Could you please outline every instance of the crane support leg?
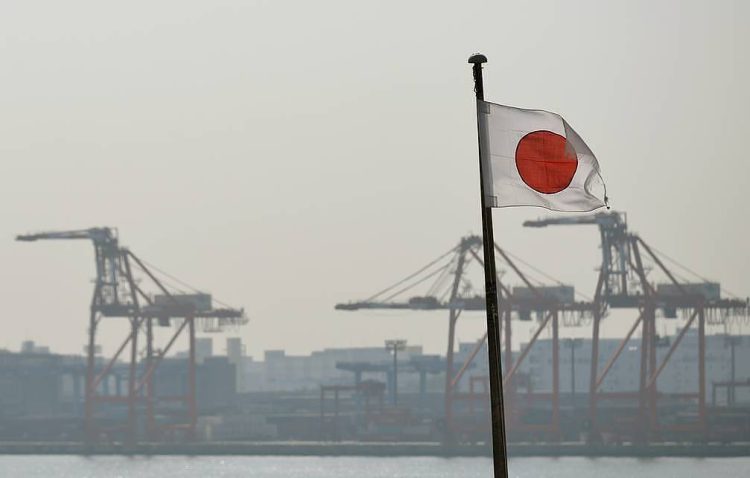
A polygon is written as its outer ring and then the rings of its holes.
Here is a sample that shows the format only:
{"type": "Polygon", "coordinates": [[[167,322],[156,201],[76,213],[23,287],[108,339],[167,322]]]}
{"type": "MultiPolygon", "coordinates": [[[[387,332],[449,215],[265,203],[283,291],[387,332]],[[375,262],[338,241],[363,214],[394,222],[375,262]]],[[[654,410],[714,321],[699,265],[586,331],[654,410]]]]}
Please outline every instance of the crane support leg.
{"type": "Polygon", "coordinates": [[[594,301],[594,307],[592,329],[592,337],[591,364],[589,380],[589,392],[588,429],[587,440],[589,444],[601,442],[597,424],[597,396],[598,388],[597,383],[599,363],[599,351],[600,323],[603,309],[602,296],[602,292],[605,282],[605,271],[603,267],[600,271],[595,292],[594,301]]]}
{"type": "MultiPolygon", "coordinates": [[[[155,392],[154,388],[153,377],[150,376],[146,382],[146,412],[147,416],[146,420],[147,434],[150,440],[153,441],[156,439],[156,427],[154,411],[154,396],[155,392]]],[[[149,317],[146,321],[146,338],[147,342],[146,347],[146,364],[147,370],[151,368],[153,364],[153,319],[149,317]]]]}
{"type": "Polygon", "coordinates": [[[604,368],[596,381],[595,386],[597,390],[601,387],[603,381],[624,349],[627,345],[635,331],[643,320],[644,312],[642,311],[625,336],[621,341],[617,348],[606,364],[604,368]]]}
{"type": "Polygon", "coordinates": [[[517,359],[513,364],[513,366],[505,376],[503,380],[503,386],[507,386],[510,382],[521,364],[535,343],[541,333],[547,326],[554,315],[554,311],[548,313],[543,321],[517,359]]]}
{"type": "MultiPolygon", "coordinates": [[[[505,328],[503,338],[505,345],[504,367],[500,370],[510,370],[513,366],[513,355],[511,343],[512,335],[511,317],[512,313],[511,307],[509,306],[504,309],[504,324],[505,328]]],[[[515,387],[511,386],[510,387],[504,388],[505,400],[504,399],[506,417],[514,417],[512,411],[515,404],[516,393],[515,392],[515,387]]]]}
{"type": "Polygon", "coordinates": [[[647,385],[649,388],[655,385],[657,379],[671,358],[676,349],[679,345],[696,318],[699,314],[699,309],[696,309],[671,345],[661,364],[650,377],[647,385]]]}
{"type": "Polygon", "coordinates": [[[559,316],[558,311],[554,311],[552,321],[552,354],[553,376],[552,407],[552,418],[551,422],[552,432],[552,438],[555,442],[560,440],[560,375],[559,352],[559,316]]]}
{"type": "Polygon", "coordinates": [[[152,376],[155,370],[169,351],[177,338],[187,326],[188,322],[189,321],[185,320],[183,322],[174,334],[165,347],[145,372],[143,376],[136,386],[136,391],[139,391],[152,376]]]}
{"type": "MultiPolygon", "coordinates": [[[[452,386],[454,351],[455,331],[457,320],[460,314],[460,310],[451,305],[449,312],[449,319],[448,342],[446,354],[446,366],[445,389],[445,428],[444,445],[449,446],[453,444],[455,440],[453,433],[453,394],[452,386]]],[[[454,305],[458,296],[460,284],[463,276],[467,252],[473,247],[467,242],[462,240],[458,247],[457,258],[457,263],[451,288],[450,303],[454,305]]]]}
{"type": "Polygon", "coordinates": [[[457,374],[453,378],[451,382],[451,389],[455,388],[458,384],[463,375],[469,367],[474,360],[476,356],[481,349],[487,338],[487,332],[485,332],[483,336],[479,339],[470,353],[464,362],[461,368],[457,374]]]}
{"type": "Polygon", "coordinates": [[[648,409],[647,383],[649,356],[650,333],[651,329],[650,325],[651,309],[650,303],[645,306],[641,328],[640,370],[639,381],[639,398],[638,419],[636,424],[637,428],[636,435],[639,442],[644,443],[648,442],[648,428],[647,407],[648,409]]]}
{"type": "Polygon", "coordinates": [[[97,323],[97,313],[92,304],[90,316],[87,355],[87,366],[84,409],[85,407],[84,427],[85,439],[87,444],[93,444],[96,439],[96,432],[94,429],[94,398],[96,391],[94,385],[95,365],[96,349],[95,351],[96,344],[95,340],[97,323]]]}
{"type": "Polygon", "coordinates": [[[454,309],[451,309],[449,315],[448,343],[446,354],[446,380],[444,401],[445,411],[445,435],[444,440],[446,445],[453,445],[453,402],[452,398],[453,392],[451,383],[453,374],[454,346],[456,322],[458,317],[454,309]]]}
{"type": "MultiPolygon", "coordinates": [[[[657,411],[658,405],[658,395],[655,381],[647,390],[649,411],[649,427],[651,434],[650,439],[654,440],[659,438],[659,428],[657,411]]],[[[650,311],[649,324],[649,364],[648,369],[650,374],[653,374],[656,368],[656,359],[657,342],[656,321],[655,311],[652,307],[650,311]]]]}
{"type": "Polygon", "coordinates": [[[189,379],[188,402],[189,424],[187,439],[191,441],[195,439],[195,431],[197,420],[196,387],[196,367],[195,344],[195,319],[190,317],[185,320],[189,322],[189,379]]]}
{"type": "Polygon", "coordinates": [[[706,380],[705,359],[706,353],[705,330],[705,310],[702,305],[699,310],[699,358],[698,362],[699,370],[699,402],[698,406],[699,410],[699,424],[703,442],[708,441],[708,425],[706,413],[706,380]]]}
{"type": "Polygon", "coordinates": [[[137,425],[136,406],[137,396],[135,388],[138,359],[137,337],[141,321],[135,317],[131,319],[131,352],[129,368],[128,397],[128,441],[130,446],[135,445],[137,438],[137,425]]]}

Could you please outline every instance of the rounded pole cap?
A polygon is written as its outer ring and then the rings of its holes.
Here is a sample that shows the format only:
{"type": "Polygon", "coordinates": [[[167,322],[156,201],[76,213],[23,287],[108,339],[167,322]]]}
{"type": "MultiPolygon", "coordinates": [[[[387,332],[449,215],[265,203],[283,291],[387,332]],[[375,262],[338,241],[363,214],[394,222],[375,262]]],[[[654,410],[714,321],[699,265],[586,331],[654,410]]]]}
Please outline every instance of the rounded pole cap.
{"type": "Polygon", "coordinates": [[[487,62],[488,61],[486,56],[480,53],[476,53],[470,57],[468,61],[468,63],[477,64],[482,64],[487,62]]]}

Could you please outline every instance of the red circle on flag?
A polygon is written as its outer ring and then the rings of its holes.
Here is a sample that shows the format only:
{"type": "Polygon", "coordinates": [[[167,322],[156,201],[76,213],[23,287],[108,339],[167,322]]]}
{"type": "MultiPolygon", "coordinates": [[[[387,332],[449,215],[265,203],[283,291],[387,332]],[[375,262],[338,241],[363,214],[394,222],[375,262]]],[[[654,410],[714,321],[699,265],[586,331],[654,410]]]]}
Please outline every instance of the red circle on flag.
{"type": "Polygon", "coordinates": [[[518,172],[525,184],[536,191],[546,194],[551,194],[559,192],[567,188],[570,184],[577,169],[578,161],[575,149],[563,136],[546,130],[540,130],[526,134],[519,142],[516,149],[515,160],[518,172]]]}

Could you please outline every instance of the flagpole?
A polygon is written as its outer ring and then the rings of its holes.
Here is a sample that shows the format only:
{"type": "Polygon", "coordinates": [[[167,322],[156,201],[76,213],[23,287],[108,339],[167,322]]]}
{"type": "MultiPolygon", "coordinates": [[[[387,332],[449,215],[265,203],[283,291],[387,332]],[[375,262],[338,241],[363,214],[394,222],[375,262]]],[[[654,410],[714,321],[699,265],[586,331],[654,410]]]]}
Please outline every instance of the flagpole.
{"type": "MultiPolygon", "coordinates": [[[[493,461],[495,478],[508,478],[507,454],[503,405],[502,376],[500,362],[500,351],[499,320],[497,294],[497,278],[494,251],[494,239],[492,215],[492,209],[486,205],[484,174],[482,162],[482,145],[479,118],[479,110],[477,110],[478,143],[479,147],[481,209],[482,215],[483,244],[487,324],[487,330],[491,411],[493,461]]],[[[472,65],[475,86],[476,100],[484,100],[482,69],[482,64],[487,62],[487,58],[481,54],[475,54],[469,58],[468,62],[472,65]]]]}

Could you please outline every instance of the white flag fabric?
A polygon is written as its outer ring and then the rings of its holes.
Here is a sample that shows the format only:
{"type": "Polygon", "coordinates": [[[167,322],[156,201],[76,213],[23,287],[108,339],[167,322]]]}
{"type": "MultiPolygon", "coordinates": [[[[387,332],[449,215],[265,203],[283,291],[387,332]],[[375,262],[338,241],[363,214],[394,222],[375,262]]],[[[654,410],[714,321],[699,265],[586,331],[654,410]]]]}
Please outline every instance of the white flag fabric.
{"type": "Polygon", "coordinates": [[[596,157],[580,137],[560,115],[540,110],[528,110],[500,105],[478,100],[477,106],[484,187],[487,207],[537,206],[557,211],[586,212],[605,206],[607,200],[605,187],[596,157]]]}

